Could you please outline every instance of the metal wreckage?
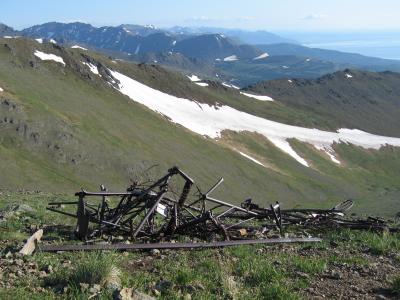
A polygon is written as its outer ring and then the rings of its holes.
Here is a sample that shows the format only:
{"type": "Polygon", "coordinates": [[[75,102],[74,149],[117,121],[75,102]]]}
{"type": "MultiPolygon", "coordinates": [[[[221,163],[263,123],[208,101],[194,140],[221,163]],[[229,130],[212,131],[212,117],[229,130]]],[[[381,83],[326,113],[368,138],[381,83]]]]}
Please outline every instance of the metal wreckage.
{"type": "Polygon", "coordinates": [[[281,209],[278,202],[264,208],[247,199],[239,206],[215,198],[210,195],[223,183],[223,177],[204,194],[191,178],[176,166],[168,170],[167,174],[156,181],[145,184],[134,183],[124,192],[108,192],[103,185],[100,192],[90,192],[83,190],[75,194],[79,199],[75,202],[61,202],[49,203],[48,210],[66,215],[77,219],[76,236],[87,243],[80,244],[60,245],[51,244],[42,246],[41,251],[107,250],[112,249],[124,250],[143,249],[162,249],[219,247],[243,244],[262,244],[308,242],[318,242],[322,239],[310,237],[285,237],[284,229],[295,227],[295,231],[306,229],[337,228],[343,227],[357,229],[390,230],[386,222],[378,218],[356,219],[346,218],[345,214],[353,205],[353,200],[347,200],[330,209],[281,209]],[[89,243],[100,238],[109,239],[117,236],[124,239],[124,243],[89,243]],[[173,191],[171,183],[172,179],[181,181],[181,189],[179,193],[173,191]],[[70,205],[77,205],[76,214],[62,209],[70,205]],[[194,187],[198,190],[193,196],[189,193],[194,187]],[[172,239],[180,240],[184,242],[176,242],[172,239]]]}

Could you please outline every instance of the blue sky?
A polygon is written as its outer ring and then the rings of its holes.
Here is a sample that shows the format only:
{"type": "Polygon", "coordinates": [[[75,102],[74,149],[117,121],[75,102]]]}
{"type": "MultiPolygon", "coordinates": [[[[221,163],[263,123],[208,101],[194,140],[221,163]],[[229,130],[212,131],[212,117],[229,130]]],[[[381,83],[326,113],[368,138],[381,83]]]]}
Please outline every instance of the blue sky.
{"type": "Polygon", "coordinates": [[[280,31],[363,30],[400,30],[400,0],[394,0],[246,0],[198,0],[194,1],[176,0],[141,0],[68,0],[64,1],[50,0],[0,0],[0,21],[18,29],[41,23],[52,21],[68,22],[79,21],[90,23],[96,26],[115,25],[123,23],[136,24],[153,24],[160,27],[167,27],[176,25],[185,26],[212,26],[251,29],[259,29],[280,31]]]}

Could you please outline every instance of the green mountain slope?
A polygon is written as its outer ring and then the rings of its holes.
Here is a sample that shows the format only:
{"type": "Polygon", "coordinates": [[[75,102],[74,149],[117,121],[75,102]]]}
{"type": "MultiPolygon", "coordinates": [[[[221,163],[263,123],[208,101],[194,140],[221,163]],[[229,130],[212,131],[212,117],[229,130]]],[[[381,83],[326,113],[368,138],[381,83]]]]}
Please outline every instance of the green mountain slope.
{"type": "Polygon", "coordinates": [[[287,80],[265,81],[246,88],[246,90],[262,94],[267,94],[299,112],[316,116],[319,120],[323,119],[326,126],[334,129],[343,128],[355,128],[376,134],[400,137],[400,84],[400,74],[391,72],[376,73],[352,70],[346,70],[324,76],[315,80],[287,80]]]}
{"type": "MultiPolygon", "coordinates": [[[[156,169],[161,175],[169,166],[178,165],[192,175],[198,184],[205,189],[221,176],[225,177],[225,185],[215,194],[231,202],[239,203],[249,196],[265,205],[278,200],[286,206],[326,206],[350,197],[358,200],[357,211],[376,211],[382,214],[392,214],[399,209],[400,182],[395,179],[400,177],[400,150],[389,146],[383,150],[366,150],[358,147],[342,144],[334,146],[342,162],[340,166],[333,163],[327,155],[306,144],[294,141],[290,144],[311,163],[311,168],[306,168],[271,144],[265,137],[249,133],[227,132],[217,141],[197,135],[122,95],[108,83],[109,75],[107,69],[117,70],[155,88],[178,96],[213,104],[217,102],[231,105],[238,108],[248,106],[250,111],[254,101],[233,90],[212,83],[206,88],[198,86],[182,75],[167,71],[157,66],[138,65],[112,61],[100,55],[76,49],[67,49],[51,44],[41,44],[26,39],[0,39],[0,87],[5,90],[0,93],[0,189],[21,189],[72,192],[80,188],[97,189],[98,184],[103,183],[112,190],[125,188],[144,166],[158,165],[156,169]],[[35,49],[64,58],[65,66],[54,61],[43,61],[34,55],[35,49]],[[263,167],[240,155],[237,150],[253,156],[264,163],[263,167]],[[93,74],[82,62],[96,64],[101,76],[93,74]]],[[[281,119],[291,119],[287,110],[281,110],[281,119]]]]}

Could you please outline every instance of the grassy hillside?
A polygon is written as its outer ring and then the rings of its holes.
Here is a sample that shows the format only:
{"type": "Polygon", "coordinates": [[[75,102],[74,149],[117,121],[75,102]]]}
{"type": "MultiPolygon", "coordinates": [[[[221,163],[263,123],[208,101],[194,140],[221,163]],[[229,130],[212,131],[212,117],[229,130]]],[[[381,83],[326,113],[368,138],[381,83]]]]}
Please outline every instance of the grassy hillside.
{"type": "MultiPolygon", "coordinates": [[[[278,200],[286,206],[330,206],[349,197],[356,198],[358,212],[372,211],[381,214],[392,215],[400,209],[400,204],[394,200],[400,195],[399,170],[400,159],[399,149],[389,148],[382,151],[364,150],[353,146],[339,145],[335,148],[345,165],[337,166],[325,155],[302,143],[292,142],[298,152],[312,163],[312,168],[305,168],[276,148],[265,139],[245,133],[226,133],[219,142],[194,134],[123,96],[102,79],[107,76],[102,66],[101,77],[92,73],[80,61],[91,61],[106,67],[116,69],[153,87],[178,96],[210,103],[224,103],[246,111],[257,111],[261,105],[267,105],[261,113],[265,116],[280,113],[278,119],[291,119],[290,109],[280,104],[273,106],[252,100],[231,89],[223,88],[217,84],[207,88],[199,87],[180,74],[169,72],[159,67],[113,62],[99,55],[83,51],[66,49],[50,44],[42,44],[22,39],[0,40],[0,85],[4,90],[0,95],[0,188],[4,190],[20,189],[73,192],[81,188],[96,189],[101,182],[112,190],[126,188],[139,171],[157,163],[156,172],[161,176],[171,165],[177,165],[192,175],[198,184],[205,189],[221,176],[225,178],[224,186],[215,194],[229,201],[238,203],[249,197],[265,205],[278,200]],[[53,61],[42,61],[33,55],[34,49],[61,56],[66,63],[65,67],[53,61]],[[260,166],[240,155],[235,149],[239,149],[262,160],[267,167],[260,166]]],[[[300,110],[305,121],[308,115],[300,110]]]]}
{"type": "Polygon", "coordinates": [[[281,104],[311,116],[318,116],[318,123],[321,118],[327,127],[340,128],[357,128],[372,133],[400,137],[400,102],[399,98],[400,92],[400,74],[391,72],[376,73],[352,70],[345,70],[313,80],[304,80],[300,79],[268,81],[261,82],[245,89],[257,93],[266,94],[279,100],[281,104]]]}

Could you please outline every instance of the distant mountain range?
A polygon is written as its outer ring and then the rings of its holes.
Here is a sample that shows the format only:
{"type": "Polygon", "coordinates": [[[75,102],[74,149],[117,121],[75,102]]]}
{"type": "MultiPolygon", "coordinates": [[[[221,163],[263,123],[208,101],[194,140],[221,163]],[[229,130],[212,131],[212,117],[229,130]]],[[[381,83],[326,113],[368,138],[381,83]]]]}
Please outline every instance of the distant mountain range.
{"type": "Polygon", "coordinates": [[[296,42],[265,31],[248,31],[218,28],[197,28],[175,27],[167,29],[162,29],[151,26],[143,26],[126,24],[114,27],[108,26],[97,28],[85,23],[62,23],[53,22],[31,27],[18,32],[5,25],[0,26],[0,34],[4,36],[9,35],[19,35],[35,38],[53,40],[60,44],[68,46],[77,45],[106,53],[113,57],[131,61],[163,65],[186,74],[195,73],[203,77],[233,83],[242,87],[259,81],[283,78],[316,78],[326,74],[349,68],[373,71],[400,71],[400,61],[389,60],[336,51],[310,48],[302,46],[296,42]]]}
{"type": "Polygon", "coordinates": [[[202,27],[198,28],[184,27],[177,26],[167,29],[171,32],[176,34],[191,35],[214,34],[222,34],[227,36],[241,43],[245,43],[254,45],[261,44],[289,43],[299,43],[292,39],[288,39],[278,35],[265,31],[260,30],[258,31],[251,31],[236,29],[231,29],[215,27],[202,27]]]}
{"type": "Polygon", "coordinates": [[[0,22],[0,34],[1,38],[3,36],[11,35],[12,36],[16,35],[17,32],[12,28],[4,24],[1,24],[0,22]]]}

